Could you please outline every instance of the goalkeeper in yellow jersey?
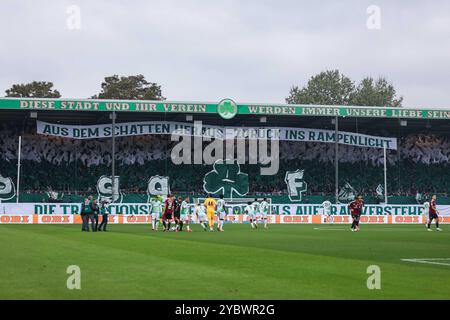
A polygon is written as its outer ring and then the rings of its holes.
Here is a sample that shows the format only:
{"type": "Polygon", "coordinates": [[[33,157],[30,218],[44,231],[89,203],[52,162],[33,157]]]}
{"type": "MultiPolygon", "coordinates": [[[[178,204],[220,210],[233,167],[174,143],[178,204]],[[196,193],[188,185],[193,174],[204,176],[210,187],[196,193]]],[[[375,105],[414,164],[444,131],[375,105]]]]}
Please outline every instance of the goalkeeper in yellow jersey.
{"type": "Polygon", "coordinates": [[[215,212],[217,204],[216,205],[216,200],[212,198],[211,194],[208,194],[208,197],[205,199],[204,204],[205,206],[211,232],[215,231],[214,230],[214,226],[215,212]]]}

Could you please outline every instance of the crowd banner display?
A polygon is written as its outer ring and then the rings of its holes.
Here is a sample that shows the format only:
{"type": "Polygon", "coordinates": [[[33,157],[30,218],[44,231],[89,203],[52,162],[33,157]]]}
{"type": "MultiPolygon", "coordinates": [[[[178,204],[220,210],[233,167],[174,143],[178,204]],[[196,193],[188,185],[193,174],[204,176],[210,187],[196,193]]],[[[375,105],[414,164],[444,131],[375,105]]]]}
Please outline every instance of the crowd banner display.
{"type": "MultiPolygon", "coordinates": [[[[210,138],[221,139],[278,139],[282,141],[315,142],[334,143],[335,139],[335,132],[332,130],[328,130],[304,128],[294,128],[284,127],[280,128],[260,127],[226,127],[206,125],[197,125],[190,123],[162,121],[148,121],[144,122],[135,122],[117,123],[115,126],[115,136],[118,137],[144,135],[154,134],[159,135],[175,134],[179,135],[206,136],[210,138]]],[[[111,124],[89,125],[69,125],[50,123],[37,121],[37,134],[56,136],[77,139],[89,139],[110,138],[112,135],[112,129],[111,124]]],[[[383,148],[384,146],[388,149],[397,150],[397,138],[373,136],[348,132],[338,132],[338,142],[342,144],[361,147],[376,148],[383,148]]]]}
{"type": "MultiPolygon", "coordinates": [[[[0,208],[0,223],[21,224],[81,224],[80,212],[81,204],[67,203],[1,203],[0,208]]],[[[330,216],[323,214],[323,209],[320,205],[300,204],[273,204],[269,218],[269,223],[284,224],[322,224],[326,223],[343,224],[351,224],[351,217],[347,205],[333,205],[330,216]]],[[[360,223],[375,224],[422,224],[426,223],[427,218],[422,205],[386,205],[365,205],[360,223]]],[[[151,223],[151,205],[146,203],[122,203],[120,204],[111,204],[109,208],[109,224],[146,224],[151,223]]],[[[243,223],[248,222],[248,217],[244,212],[245,205],[239,204],[231,204],[227,206],[229,211],[227,218],[227,223],[243,223]]],[[[442,206],[437,205],[441,222],[445,224],[450,223],[450,206],[446,205],[442,206]]]]}
{"type": "Polygon", "coordinates": [[[147,101],[81,99],[55,99],[33,98],[0,98],[0,109],[31,110],[73,111],[88,112],[92,111],[119,112],[175,113],[217,114],[225,119],[230,119],[237,115],[279,115],[302,116],[351,117],[427,119],[450,119],[450,111],[441,109],[419,108],[418,109],[383,107],[339,106],[315,105],[281,104],[237,103],[230,99],[224,99],[219,102],[165,101],[147,101]]]}

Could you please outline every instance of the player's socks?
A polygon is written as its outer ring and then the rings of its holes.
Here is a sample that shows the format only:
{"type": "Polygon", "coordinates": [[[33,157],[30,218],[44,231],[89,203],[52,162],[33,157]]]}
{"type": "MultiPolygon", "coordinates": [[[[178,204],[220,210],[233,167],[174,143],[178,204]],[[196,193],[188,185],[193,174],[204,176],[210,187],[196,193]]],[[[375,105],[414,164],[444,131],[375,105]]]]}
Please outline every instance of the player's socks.
{"type": "Polygon", "coordinates": [[[180,230],[181,232],[183,228],[183,223],[181,220],[179,224],[180,230]]]}
{"type": "Polygon", "coordinates": [[[167,223],[164,219],[163,221],[163,224],[164,230],[167,230],[167,223]]]}
{"type": "Polygon", "coordinates": [[[167,230],[170,231],[171,222],[169,220],[167,223],[167,230]]]}

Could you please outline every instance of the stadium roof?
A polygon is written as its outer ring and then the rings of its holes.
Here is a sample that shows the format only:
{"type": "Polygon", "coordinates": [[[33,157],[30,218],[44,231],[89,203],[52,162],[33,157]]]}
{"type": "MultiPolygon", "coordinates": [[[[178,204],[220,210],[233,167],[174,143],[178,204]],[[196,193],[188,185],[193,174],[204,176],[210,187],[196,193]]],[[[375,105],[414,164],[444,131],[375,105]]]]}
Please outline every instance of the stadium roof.
{"type": "Polygon", "coordinates": [[[414,109],[383,107],[310,105],[280,104],[236,103],[230,99],[224,99],[220,102],[164,101],[119,100],[73,99],[12,98],[0,98],[0,110],[27,110],[32,111],[45,110],[50,111],[105,112],[127,112],[177,114],[199,114],[218,115],[227,120],[232,119],[238,115],[247,115],[270,116],[276,117],[283,116],[314,117],[337,117],[378,118],[411,119],[450,119],[450,109],[432,109],[426,108],[414,109]]]}

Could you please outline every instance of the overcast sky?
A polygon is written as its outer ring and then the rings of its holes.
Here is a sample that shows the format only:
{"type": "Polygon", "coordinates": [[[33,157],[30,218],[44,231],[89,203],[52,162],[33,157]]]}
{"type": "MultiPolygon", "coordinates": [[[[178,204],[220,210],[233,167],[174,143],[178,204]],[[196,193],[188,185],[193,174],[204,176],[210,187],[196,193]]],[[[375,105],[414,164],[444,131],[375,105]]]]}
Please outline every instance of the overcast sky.
{"type": "Polygon", "coordinates": [[[392,82],[408,107],[421,107],[450,108],[450,0],[418,1],[311,1],[214,0],[204,1],[183,0],[175,1],[132,1],[92,0],[88,1],[0,0],[0,95],[13,84],[39,80],[52,81],[65,98],[85,98],[100,92],[100,84],[105,76],[114,74],[127,75],[143,73],[149,81],[160,83],[165,97],[172,100],[215,101],[228,97],[240,102],[283,103],[292,85],[303,86],[310,77],[326,69],[338,69],[356,82],[367,76],[385,76],[392,82]],[[367,20],[374,16],[366,12],[369,5],[377,5],[381,10],[380,29],[368,29],[367,20]],[[75,15],[66,13],[70,4],[80,7],[80,29],[72,29],[75,15]]]}

